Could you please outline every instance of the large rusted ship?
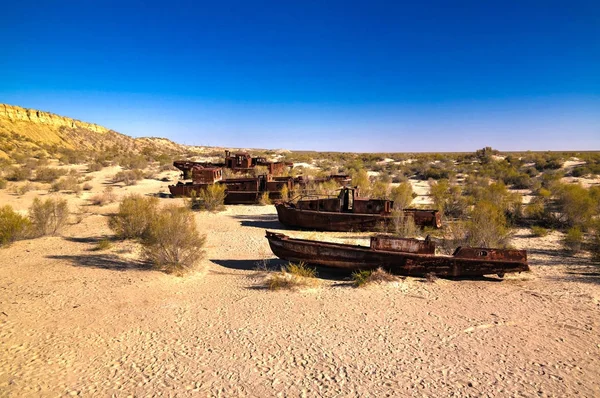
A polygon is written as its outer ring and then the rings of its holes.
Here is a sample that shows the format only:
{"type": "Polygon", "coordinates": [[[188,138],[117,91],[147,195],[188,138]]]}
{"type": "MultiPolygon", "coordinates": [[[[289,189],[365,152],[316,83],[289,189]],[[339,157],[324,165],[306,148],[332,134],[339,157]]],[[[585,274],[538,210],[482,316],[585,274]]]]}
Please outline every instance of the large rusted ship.
{"type": "Polygon", "coordinates": [[[372,270],[380,267],[396,274],[410,276],[423,276],[430,274],[445,277],[472,277],[490,275],[497,275],[502,278],[507,273],[529,271],[526,250],[458,247],[452,256],[435,254],[435,243],[428,239],[424,240],[397,238],[385,236],[376,236],[371,238],[370,247],[291,238],[283,234],[267,231],[266,236],[272,251],[276,256],[287,261],[304,263],[347,270],[372,270]]]}
{"type": "MultiPolygon", "coordinates": [[[[327,231],[376,231],[386,229],[397,220],[397,216],[393,212],[393,201],[381,199],[358,198],[355,188],[343,188],[337,197],[300,200],[295,203],[289,202],[281,202],[276,204],[279,221],[288,227],[327,231]]],[[[440,214],[437,210],[403,209],[404,215],[412,218],[417,226],[426,226],[437,228],[441,228],[441,219],[440,214]]]]}

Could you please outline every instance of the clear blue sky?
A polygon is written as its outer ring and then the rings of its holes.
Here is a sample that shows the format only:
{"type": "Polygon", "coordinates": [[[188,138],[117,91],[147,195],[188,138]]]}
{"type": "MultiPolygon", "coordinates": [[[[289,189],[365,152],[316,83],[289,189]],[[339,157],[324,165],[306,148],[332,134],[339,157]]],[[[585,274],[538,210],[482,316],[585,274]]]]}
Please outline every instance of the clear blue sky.
{"type": "Polygon", "coordinates": [[[350,151],[468,151],[489,145],[502,150],[600,149],[600,1],[413,1],[404,3],[395,1],[170,1],[49,1],[9,2],[2,6],[0,54],[0,102],[49,111],[96,123],[132,136],[162,136],[186,144],[350,151]]]}

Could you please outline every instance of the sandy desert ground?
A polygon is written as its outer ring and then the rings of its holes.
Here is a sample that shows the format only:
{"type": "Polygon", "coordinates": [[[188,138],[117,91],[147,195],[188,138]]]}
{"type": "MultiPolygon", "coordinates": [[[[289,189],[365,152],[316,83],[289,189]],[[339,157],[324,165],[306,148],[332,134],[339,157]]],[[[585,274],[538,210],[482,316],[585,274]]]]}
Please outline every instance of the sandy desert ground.
{"type": "MultiPolygon", "coordinates": [[[[60,194],[69,198],[71,209],[83,215],[59,236],[20,241],[0,251],[0,396],[28,397],[73,395],[90,396],[246,396],[255,397],[278,396],[376,396],[600,396],[600,271],[584,257],[568,257],[559,250],[559,233],[535,239],[524,230],[517,231],[513,245],[528,249],[532,272],[499,279],[427,281],[409,277],[398,283],[352,288],[347,276],[321,272],[321,287],[305,291],[271,291],[264,288],[265,273],[256,271],[257,263],[273,257],[264,238],[264,229],[281,230],[273,206],[231,206],[219,214],[197,213],[197,224],[208,237],[205,256],[197,274],[181,278],[142,268],[138,260],[138,247],[132,242],[114,242],[110,250],[94,251],[97,241],[111,235],[105,218],[118,205],[88,206],[88,197],[102,191],[116,168],[93,173],[92,190],[79,196],[60,194]]],[[[118,196],[132,191],[151,195],[166,189],[168,183],[146,179],[135,186],[114,188],[118,196]]],[[[19,198],[3,189],[0,200],[24,212],[34,197],[48,195],[47,190],[31,191],[19,198]]],[[[365,235],[329,233],[328,237],[356,242],[365,235]]],[[[311,236],[311,232],[287,231],[292,236],[311,236]]],[[[166,204],[180,199],[160,199],[166,204]]]]}

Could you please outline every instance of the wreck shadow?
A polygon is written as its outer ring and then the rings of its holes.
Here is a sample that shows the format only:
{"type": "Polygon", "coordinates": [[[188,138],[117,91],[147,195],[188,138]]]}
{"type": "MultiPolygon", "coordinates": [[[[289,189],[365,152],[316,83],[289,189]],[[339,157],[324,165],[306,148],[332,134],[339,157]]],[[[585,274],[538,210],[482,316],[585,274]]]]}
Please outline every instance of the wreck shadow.
{"type": "Polygon", "coordinates": [[[561,249],[527,249],[529,265],[546,267],[549,266],[580,266],[589,265],[589,260],[581,257],[575,256],[561,249]],[[540,258],[537,256],[542,256],[545,258],[540,258]]]}
{"type": "Polygon", "coordinates": [[[234,219],[240,220],[241,227],[242,226],[261,228],[268,229],[287,230],[288,228],[284,225],[280,223],[276,214],[271,215],[243,215],[233,216],[234,219]]]}
{"type": "Polygon", "coordinates": [[[149,263],[137,260],[125,260],[115,255],[105,254],[99,254],[97,255],[54,255],[46,256],[46,258],[68,261],[74,266],[89,268],[96,268],[116,271],[139,270],[153,270],[149,263]]]}

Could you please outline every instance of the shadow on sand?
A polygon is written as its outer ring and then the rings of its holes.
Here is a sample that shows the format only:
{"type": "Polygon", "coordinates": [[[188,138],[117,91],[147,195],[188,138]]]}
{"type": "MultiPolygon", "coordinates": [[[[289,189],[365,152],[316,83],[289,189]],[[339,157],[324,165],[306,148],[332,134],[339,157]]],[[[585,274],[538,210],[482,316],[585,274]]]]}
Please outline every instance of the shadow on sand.
{"type": "Polygon", "coordinates": [[[276,214],[272,215],[242,215],[234,216],[233,218],[240,220],[240,224],[243,226],[255,227],[259,228],[272,229],[285,230],[289,228],[280,223],[276,214]]]}
{"type": "Polygon", "coordinates": [[[115,255],[107,254],[98,254],[94,255],[90,254],[91,255],[51,255],[45,257],[52,259],[68,261],[74,266],[112,270],[118,271],[137,270],[151,270],[152,268],[150,264],[146,262],[133,260],[125,260],[115,255]]]}

